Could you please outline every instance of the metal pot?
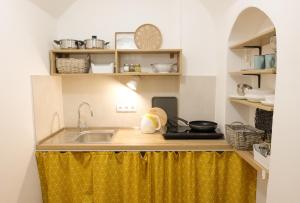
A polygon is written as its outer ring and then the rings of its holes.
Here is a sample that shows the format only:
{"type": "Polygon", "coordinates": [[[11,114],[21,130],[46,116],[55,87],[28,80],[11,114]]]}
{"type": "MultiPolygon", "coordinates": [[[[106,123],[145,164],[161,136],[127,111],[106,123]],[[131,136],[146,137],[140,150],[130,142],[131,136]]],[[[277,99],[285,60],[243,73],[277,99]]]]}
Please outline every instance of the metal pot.
{"type": "Polygon", "coordinates": [[[83,42],[78,40],[68,39],[64,39],[60,40],[54,40],[54,44],[53,44],[55,48],[68,49],[78,49],[80,45],[81,47],[83,44],[83,42]]]}
{"type": "Polygon", "coordinates": [[[106,42],[103,40],[97,39],[97,36],[92,36],[92,39],[88,39],[84,40],[85,48],[88,49],[104,49],[109,43],[110,42],[106,42]]]}

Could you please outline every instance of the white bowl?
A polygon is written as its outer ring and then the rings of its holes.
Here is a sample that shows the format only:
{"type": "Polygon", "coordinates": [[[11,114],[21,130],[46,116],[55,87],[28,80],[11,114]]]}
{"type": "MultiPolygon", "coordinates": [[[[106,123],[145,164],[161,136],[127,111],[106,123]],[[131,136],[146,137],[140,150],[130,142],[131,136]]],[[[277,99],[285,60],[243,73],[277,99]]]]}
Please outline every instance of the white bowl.
{"type": "Polygon", "coordinates": [[[248,94],[244,96],[246,97],[246,99],[253,102],[260,102],[266,99],[265,98],[263,95],[256,95],[250,94],[252,95],[248,94]]]}
{"type": "Polygon", "coordinates": [[[151,64],[152,67],[154,72],[165,73],[167,73],[172,72],[173,66],[177,65],[176,64],[170,63],[157,63],[155,64],[151,64]]]}
{"type": "Polygon", "coordinates": [[[245,89],[245,94],[250,95],[269,95],[274,94],[274,90],[272,89],[245,89]]]}
{"type": "Polygon", "coordinates": [[[269,106],[274,106],[274,102],[268,101],[261,101],[262,104],[269,106]]]}
{"type": "Polygon", "coordinates": [[[245,96],[239,95],[230,95],[229,97],[232,99],[237,99],[244,100],[247,98],[245,96]]]}

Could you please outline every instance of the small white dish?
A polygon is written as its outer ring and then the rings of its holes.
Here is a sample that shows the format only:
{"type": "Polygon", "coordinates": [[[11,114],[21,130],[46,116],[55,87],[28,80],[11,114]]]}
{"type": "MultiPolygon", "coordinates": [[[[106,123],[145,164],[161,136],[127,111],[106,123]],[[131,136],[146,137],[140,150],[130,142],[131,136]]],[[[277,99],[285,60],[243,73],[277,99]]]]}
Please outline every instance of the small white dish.
{"type": "Polygon", "coordinates": [[[241,95],[230,95],[230,97],[229,95],[230,99],[235,99],[246,100],[246,97],[241,95]]]}
{"type": "Polygon", "coordinates": [[[246,95],[258,95],[262,96],[261,95],[265,96],[266,95],[270,95],[274,94],[274,90],[272,89],[246,89],[245,92],[246,95]]]}
{"type": "Polygon", "coordinates": [[[270,101],[261,101],[262,104],[269,106],[274,106],[274,102],[270,101]]]}
{"type": "Polygon", "coordinates": [[[248,101],[255,102],[260,102],[265,100],[264,96],[260,95],[245,95],[245,96],[248,101]]]}

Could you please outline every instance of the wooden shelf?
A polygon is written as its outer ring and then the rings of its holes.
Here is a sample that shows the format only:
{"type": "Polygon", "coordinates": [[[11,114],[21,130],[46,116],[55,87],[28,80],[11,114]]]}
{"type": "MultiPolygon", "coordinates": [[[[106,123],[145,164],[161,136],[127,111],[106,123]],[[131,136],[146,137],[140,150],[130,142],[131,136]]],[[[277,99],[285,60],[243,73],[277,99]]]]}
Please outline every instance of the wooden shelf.
{"type": "Polygon", "coordinates": [[[179,76],[182,74],[180,73],[138,73],[133,72],[129,73],[81,73],[75,74],[77,73],[71,74],[62,74],[56,73],[52,75],[59,76],[179,76]]]}
{"type": "Polygon", "coordinates": [[[268,44],[269,42],[270,37],[274,36],[276,33],[275,27],[270,29],[265,31],[247,40],[242,41],[230,46],[230,49],[241,49],[246,47],[244,46],[262,46],[268,44]]]}
{"type": "Polygon", "coordinates": [[[244,151],[236,150],[236,153],[244,160],[259,172],[263,172],[267,173],[270,171],[264,167],[255,160],[254,157],[253,152],[249,151],[244,151]]]}
{"type": "Polygon", "coordinates": [[[182,73],[182,49],[169,49],[147,50],[143,50],[139,49],[135,50],[131,49],[122,49],[118,50],[110,49],[55,49],[50,52],[50,75],[73,76],[81,76],[86,75],[90,76],[93,75],[128,76],[180,76],[182,73]],[[115,73],[110,73],[96,74],[92,73],[86,74],[58,74],[56,67],[56,57],[69,57],[69,54],[110,54],[114,56],[115,69],[115,73]],[[177,64],[178,72],[174,73],[120,73],[121,59],[122,55],[126,54],[169,54],[171,59],[175,58],[177,64]]]}
{"type": "Polygon", "coordinates": [[[129,49],[118,49],[117,52],[123,54],[160,54],[164,53],[168,54],[170,53],[174,53],[174,54],[182,52],[182,50],[180,49],[165,49],[149,50],[145,50],[139,49],[135,50],[129,49]]]}
{"type": "Polygon", "coordinates": [[[122,76],[179,76],[182,74],[180,73],[144,73],[146,72],[140,73],[133,72],[129,72],[127,73],[116,73],[113,75],[122,76]]]}
{"type": "Polygon", "coordinates": [[[113,49],[55,49],[51,51],[52,53],[59,54],[115,54],[115,50],[113,49]]]}
{"type": "Polygon", "coordinates": [[[247,100],[235,99],[230,99],[231,102],[234,103],[240,104],[252,107],[261,109],[267,111],[273,111],[274,109],[274,107],[261,104],[261,103],[252,102],[247,100]]]}
{"type": "Polygon", "coordinates": [[[234,74],[249,75],[263,75],[272,74],[276,74],[276,68],[270,68],[266,69],[252,69],[246,70],[234,71],[228,73],[230,74],[234,74]]]}
{"type": "Polygon", "coordinates": [[[138,50],[130,49],[120,49],[116,50],[112,49],[55,49],[50,52],[54,53],[71,54],[102,54],[100,53],[107,54],[115,54],[116,52],[126,54],[158,54],[167,53],[165,54],[172,53],[179,53],[183,50],[179,49],[164,49],[152,50],[148,50],[136,49],[138,50]]]}

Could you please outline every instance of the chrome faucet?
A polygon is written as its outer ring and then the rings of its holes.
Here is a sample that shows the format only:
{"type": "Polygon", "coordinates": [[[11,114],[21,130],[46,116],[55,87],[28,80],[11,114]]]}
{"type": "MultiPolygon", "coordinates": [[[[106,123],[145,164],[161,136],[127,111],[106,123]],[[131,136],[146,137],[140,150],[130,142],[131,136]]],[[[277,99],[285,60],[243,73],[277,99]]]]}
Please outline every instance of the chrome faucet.
{"type": "Polygon", "coordinates": [[[91,107],[89,103],[85,102],[83,102],[79,105],[78,110],[78,127],[81,133],[82,129],[82,128],[86,128],[87,127],[86,122],[84,126],[81,124],[81,110],[80,112],[82,106],[87,105],[89,108],[91,117],[93,117],[93,112],[91,107]]]}

